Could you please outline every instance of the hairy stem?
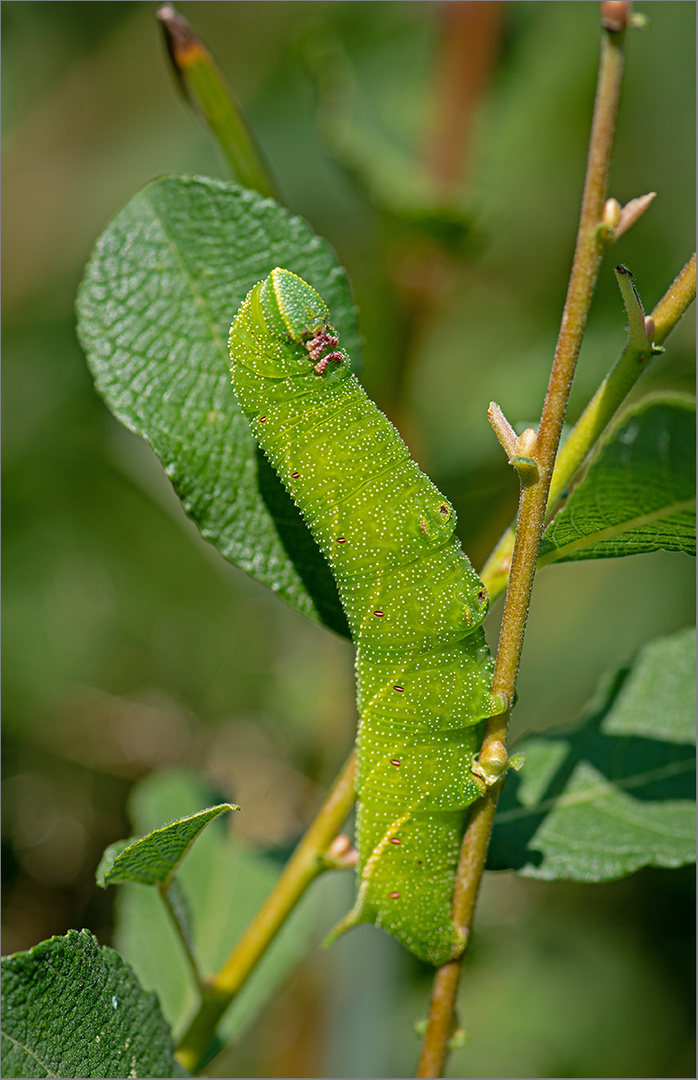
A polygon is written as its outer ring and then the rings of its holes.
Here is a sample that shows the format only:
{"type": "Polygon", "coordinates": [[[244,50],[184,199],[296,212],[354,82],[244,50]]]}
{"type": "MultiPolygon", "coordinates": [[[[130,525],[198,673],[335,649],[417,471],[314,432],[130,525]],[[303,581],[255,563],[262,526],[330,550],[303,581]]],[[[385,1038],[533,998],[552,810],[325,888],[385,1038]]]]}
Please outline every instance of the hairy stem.
{"type": "Polygon", "coordinates": [[[210,978],[199,1010],[179,1043],[176,1056],[189,1072],[195,1072],[212,1041],[218,1023],[312,882],[331,865],[324,859],[328,849],[352,809],[354,797],[356,755],[353,751],[317,814],[304,835],[271,893],[244,934],[218,972],[210,978]]]}
{"type": "MultiPolygon", "coordinates": [[[[515,543],[495,665],[492,691],[513,701],[548,494],[557,449],[581,342],[603,251],[598,227],[602,220],[623,69],[624,30],[614,31],[603,29],[600,65],[579,227],[572,269],[554,358],[533,457],[538,467],[538,481],[521,489],[515,543]]],[[[469,935],[484,866],[501,782],[496,782],[473,808],[463,841],[452,910],[454,919],[469,935]]],[[[440,968],[435,977],[427,1029],[416,1075],[420,1077],[439,1077],[443,1073],[463,957],[440,968]]],[[[487,721],[481,755],[498,742],[505,743],[509,718],[508,711],[487,721]]]]}

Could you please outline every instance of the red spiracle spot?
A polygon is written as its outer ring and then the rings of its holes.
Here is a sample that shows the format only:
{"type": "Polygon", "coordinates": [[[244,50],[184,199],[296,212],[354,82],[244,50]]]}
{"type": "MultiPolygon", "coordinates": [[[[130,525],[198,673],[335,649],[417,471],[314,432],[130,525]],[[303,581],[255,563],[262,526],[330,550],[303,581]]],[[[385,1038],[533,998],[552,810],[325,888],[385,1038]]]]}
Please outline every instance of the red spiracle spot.
{"type": "Polygon", "coordinates": [[[384,612],[379,610],[377,610],[373,612],[376,617],[382,617],[384,616],[384,612]]]}
{"type": "Polygon", "coordinates": [[[338,537],[335,541],[339,544],[343,544],[346,543],[346,538],[342,537],[338,537]]]}
{"type": "Polygon", "coordinates": [[[395,899],[400,898],[400,893],[396,892],[394,892],[389,894],[389,898],[391,899],[395,899]]]}
{"type": "Polygon", "coordinates": [[[264,416],[262,418],[261,416],[259,422],[262,423],[266,422],[267,418],[268,417],[264,416]]]}
{"type": "Polygon", "coordinates": [[[300,474],[299,472],[293,472],[292,474],[292,478],[295,478],[293,479],[299,478],[300,474]]]}
{"type": "Polygon", "coordinates": [[[449,516],[450,512],[450,507],[445,503],[441,503],[438,508],[440,513],[445,516],[449,516]]]}
{"type": "Polygon", "coordinates": [[[401,765],[401,761],[396,759],[391,759],[390,764],[396,767],[398,767],[401,765]]]}
{"type": "Polygon", "coordinates": [[[397,837],[393,837],[389,839],[389,843],[396,845],[401,845],[402,841],[397,837]]]}
{"type": "Polygon", "coordinates": [[[404,692],[404,687],[399,685],[394,685],[393,689],[398,692],[404,692]]]}

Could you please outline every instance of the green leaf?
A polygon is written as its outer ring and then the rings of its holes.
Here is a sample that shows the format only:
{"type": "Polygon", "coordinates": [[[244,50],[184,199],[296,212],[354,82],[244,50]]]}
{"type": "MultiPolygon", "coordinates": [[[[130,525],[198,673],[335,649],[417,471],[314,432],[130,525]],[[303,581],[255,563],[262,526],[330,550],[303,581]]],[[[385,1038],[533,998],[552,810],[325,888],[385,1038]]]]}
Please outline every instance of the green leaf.
{"type": "MultiPolygon", "coordinates": [[[[219,968],[277,881],[283,865],[246,845],[215,823],[201,834],[175,879],[186,893],[191,916],[192,945],[204,973],[211,974],[219,968]]],[[[157,991],[165,1015],[177,1034],[190,1021],[199,1001],[183,951],[155,890],[126,884],[117,892],[115,941],[121,953],[129,960],[144,986],[157,991]]],[[[333,915],[320,919],[318,910],[320,881],[299,905],[225,1015],[219,1031],[222,1039],[237,1037],[245,1030],[306,951],[311,935],[329,927],[333,915]]],[[[152,823],[185,808],[187,812],[209,800],[210,794],[195,776],[173,770],[156,774],[136,785],[129,804],[133,825],[144,831],[152,827],[152,823]]]]}
{"type": "Polygon", "coordinates": [[[608,679],[588,708],[578,728],[524,739],[519,747],[527,759],[521,773],[511,774],[501,797],[488,859],[488,869],[515,869],[523,875],[547,880],[606,881],[622,877],[644,866],[677,867],[695,860],[695,629],[690,629],[645,645],[632,664],[608,679]]]}
{"type": "Polygon", "coordinates": [[[86,930],[47,940],[29,950],[2,959],[3,1028],[2,1033],[2,1077],[172,1077],[177,1075],[170,1029],[163,1017],[155,994],[145,992],[130,967],[112,948],[101,948],[92,934],[86,930]]]}
{"type": "Polygon", "coordinates": [[[227,341],[230,324],[249,289],[276,266],[287,267],[311,283],[327,302],[344,347],[357,360],[360,354],[356,318],[345,275],[328,245],[312,233],[307,223],[272,202],[233,184],[202,178],[170,177],[153,182],[127,204],[102,235],[87,267],[78,298],[78,331],[98,389],[115,415],[130,429],[145,436],[160,458],[187,513],[222,554],[306,614],[348,637],[348,629],[332,575],[292,502],[254,442],[231,387],[227,341]]]}
{"type": "Polygon", "coordinates": [[[554,562],[622,556],[664,549],[695,554],[695,436],[695,400],[684,396],[663,394],[648,396],[624,414],[596,451],[585,476],[545,532],[541,546],[539,566],[554,562]]]}
{"type": "Polygon", "coordinates": [[[173,878],[179,866],[197,837],[207,824],[228,810],[241,808],[233,804],[223,803],[169,823],[152,831],[145,836],[133,842],[119,841],[109,846],[105,851],[96,873],[97,883],[104,888],[111,884],[133,882],[148,885],[167,885],[173,878]]]}

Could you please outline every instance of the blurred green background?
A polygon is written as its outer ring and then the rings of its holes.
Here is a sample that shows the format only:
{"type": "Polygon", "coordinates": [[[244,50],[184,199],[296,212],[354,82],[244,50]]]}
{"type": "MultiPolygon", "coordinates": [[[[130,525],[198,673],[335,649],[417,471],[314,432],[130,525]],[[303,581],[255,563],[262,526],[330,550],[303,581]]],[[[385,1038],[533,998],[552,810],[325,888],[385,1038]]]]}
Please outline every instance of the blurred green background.
{"type": "MultiPolygon", "coordinates": [[[[222,796],[244,806],[231,825],[252,846],[280,857],[289,850],[351,745],[355,721],[351,647],[289,609],[218,556],[187,520],[148,446],[116,424],[95,394],[74,333],[73,299],[90,247],[114,213],[152,177],[172,171],[227,176],[214,145],[174,90],[152,3],[32,2],[2,2],[4,508],[3,953],[23,949],[71,927],[89,926],[105,944],[111,940],[113,896],[94,887],[94,871],[104,845],[130,832],[124,806],[132,784],[153,770],[192,766],[222,796]]],[[[596,72],[598,5],[586,2],[475,4],[490,21],[471,30],[471,58],[492,46],[465,140],[458,208],[472,230],[447,229],[447,250],[438,247],[431,222],[404,209],[439,123],[444,41],[456,2],[248,2],[180,3],[179,7],[213,49],[275,171],[286,202],[334,245],[352,280],[365,342],[364,383],[398,422],[423,465],[457,506],[463,543],[478,566],[514,511],[516,487],[484,416],[494,398],[513,422],[535,422],[544,391],[572,254],[596,72]],[[327,115],[339,101],[349,102],[353,151],[340,162],[327,115]]],[[[451,1059],[449,1076],[692,1076],[693,873],[649,871],[608,886],[540,885],[505,874],[487,876],[462,996],[461,1018],[470,1042],[451,1059]]],[[[620,202],[654,189],[659,198],[604,264],[570,408],[573,419],[624,345],[624,317],[611,265],[628,265],[649,311],[694,250],[694,3],[645,2],[650,29],[631,33],[611,189],[620,202]]],[[[400,1076],[410,1074],[418,1047],[412,1023],[425,1013],[430,973],[376,931],[362,927],[324,953],[315,950],[241,1042],[208,1069],[211,1076],[400,1076]]],[[[684,556],[663,554],[548,569],[536,583],[513,735],[574,720],[603,672],[628,660],[642,642],[693,622],[694,565],[684,556]]],[[[694,320],[688,317],[640,389],[693,387],[694,320]]],[[[339,877],[333,885],[324,930],[350,898],[351,882],[339,877]]],[[[489,619],[494,640],[501,605],[489,619]]]]}

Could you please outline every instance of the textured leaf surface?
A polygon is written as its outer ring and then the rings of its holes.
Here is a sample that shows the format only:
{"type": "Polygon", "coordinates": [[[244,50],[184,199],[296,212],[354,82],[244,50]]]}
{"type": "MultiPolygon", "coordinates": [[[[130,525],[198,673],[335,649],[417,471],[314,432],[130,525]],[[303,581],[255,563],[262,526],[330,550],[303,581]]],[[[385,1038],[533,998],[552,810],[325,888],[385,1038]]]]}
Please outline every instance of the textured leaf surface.
{"type": "Polygon", "coordinates": [[[97,870],[97,883],[103,887],[113,884],[131,882],[149,885],[166,884],[172,879],[183,859],[196,839],[207,824],[227,811],[240,807],[225,802],[169,823],[130,843],[118,842],[107,848],[97,870]]]}
{"type": "MultiPolygon", "coordinates": [[[[278,879],[283,866],[230,835],[219,818],[203,831],[184,861],[175,880],[185,895],[190,918],[192,943],[203,972],[210,974],[218,969],[278,879]]],[[[119,950],[133,967],[144,986],[157,991],[166,1017],[178,1035],[197,1009],[197,997],[184,953],[155,889],[127,883],[117,890],[115,940],[119,950]]],[[[302,901],[226,1014],[219,1033],[224,1040],[238,1036],[252,1021],[307,949],[309,938],[318,923],[317,897],[322,881],[302,901]]],[[[146,832],[156,822],[183,810],[190,811],[210,800],[210,794],[193,775],[174,771],[159,773],[135,786],[129,803],[133,826],[146,832]]],[[[327,914],[323,925],[327,928],[331,917],[327,914]]]]}
{"type": "Polygon", "coordinates": [[[626,412],[596,453],[584,478],[545,532],[540,551],[541,563],[622,556],[664,549],[695,554],[695,400],[685,397],[663,395],[645,398],[630,413],[626,412]]]}
{"type": "Polygon", "coordinates": [[[349,633],[333,579],[294,505],[254,443],[231,388],[227,342],[230,324],[249,289],[276,266],[285,266],[312,283],[327,300],[344,348],[358,360],[359,344],[355,315],[345,275],[327,244],[312,233],[307,223],[277,205],[233,184],[208,179],[176,177],[155,181],[130,201],[104,232],[88,265],[78,299],[78,329],[97,387],[114,414],[130,429],[145,436],[162,461],[187,513],[223,555],[304,612],[343,634],[349,633]]]}
{"type": "Polygon", "coordinates": [[[633,664],[612,676],[590,705],[579,728],[527,739],[515,748],[526,755],[522,772],[510,776],[499,806],[488,862],[488,869],[515,869],[527,877],[591,882],[618,879],[644,866],[676,867],[695,860],[695,630],[691,629],[650,643],[641,650],[633,664]]]}
{"type": "Polygon", "coordinates": [[[91,932],[85,930],[46,940],[31,950],[2,959],[3,1028],[2,1033],[2,1076],[7,1077],[171,1077],[178,1074],[173,1058],[173,1044],[170,1030],[161,1013],[156,995],[143,990],[133,971],[113,949],[101,948],[91,932]]]}

